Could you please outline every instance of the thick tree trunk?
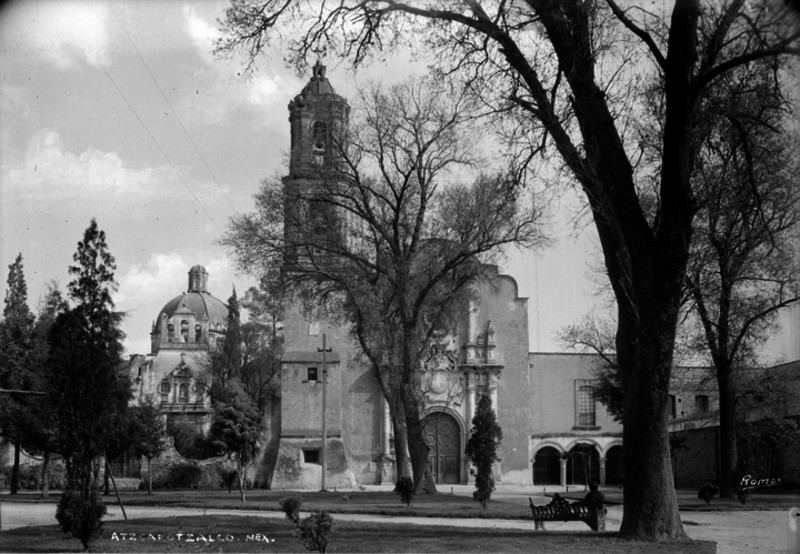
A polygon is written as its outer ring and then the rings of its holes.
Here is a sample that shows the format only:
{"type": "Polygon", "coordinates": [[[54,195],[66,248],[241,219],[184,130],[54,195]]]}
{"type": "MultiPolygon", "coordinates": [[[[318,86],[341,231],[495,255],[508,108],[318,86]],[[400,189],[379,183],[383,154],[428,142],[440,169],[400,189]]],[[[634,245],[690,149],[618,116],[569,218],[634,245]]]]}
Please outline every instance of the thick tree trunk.
{"type": "Polygon", "coordinates": [[[396,473],[396,481],[403,477],[408,477],[413,479],[413,471],[410,459],[407,436],[405,412],[402,406],[402,402],[398,397],[389,402],[392,419],[392,423],[394,434],[394,442],[396,473]]]}
{"type": "Polygon", "coordinates": [[[408,415],[407,419],[408,437],[408,446],[410,459],[415,487],[417,493],[425,492],[431,494],[436,494],[436,488],[433,479],[428,473],[428,457],[430,449],[424,439],[422,431],[422,424],[418,415],[412,416],[408,415]]]}
{"type": "Polygon", "coordinates": [[[733,498],[734,474],[737,456],[736,447],[735,422],[735,403],[734,392],[729,370],[718,370],[719,406],[719,417],[720,425],[719,430],[720,452],[720,498],[733,498]]]}
{"type": "Polygon", "coordinates": [[[19,479],[20,457],[20,453],[21,449],[19,444],[16,441],[14,444],[14,459],[11,478],[10,489],[10,494],[15,495],[18,493],[19,487],[19,479]]]}
{"type": "Polygon", "coordinates": [[[667,400],[673,359],[672,355],[677,321],[677,296],[668,286],[656,297],[639,303],[638,325],[629,318],[621,318],[619,332],[622,342],[636,347],[625,352],[634,356],[621,360],[624,379],[624,410],[623,445],[625,473],[624,478],[624,506],[620,535],[626,537],[645,537],[656,540],[686,538],[680,518],[674,485],[669,442],[667,400]]]}
{"type": "Polygon", "coordinates": [[[44,498],[49,497],[49,478],[50,460],[51,456],[50,452],[45,451],[43,454],[43,458],[41,474],[41,497],[44,498]]]}

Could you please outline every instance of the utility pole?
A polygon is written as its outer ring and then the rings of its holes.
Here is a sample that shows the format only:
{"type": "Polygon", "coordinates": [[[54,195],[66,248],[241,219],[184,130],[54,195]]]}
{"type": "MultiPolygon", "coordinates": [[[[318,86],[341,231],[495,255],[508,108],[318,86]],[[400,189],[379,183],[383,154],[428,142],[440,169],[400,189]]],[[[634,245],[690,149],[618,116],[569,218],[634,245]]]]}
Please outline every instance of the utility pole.
{"type": "Polygon", "coordinates": [[[327,405],[327,353],[333,350],[327,347],[326,334],[323,333],[323,341],[322,348],[316,349],[322,353],[322,439],[321,462],[322,467],[321,478],[321,491],[326,491],[327,455],[327,421],[326,417],[327,405]]]}

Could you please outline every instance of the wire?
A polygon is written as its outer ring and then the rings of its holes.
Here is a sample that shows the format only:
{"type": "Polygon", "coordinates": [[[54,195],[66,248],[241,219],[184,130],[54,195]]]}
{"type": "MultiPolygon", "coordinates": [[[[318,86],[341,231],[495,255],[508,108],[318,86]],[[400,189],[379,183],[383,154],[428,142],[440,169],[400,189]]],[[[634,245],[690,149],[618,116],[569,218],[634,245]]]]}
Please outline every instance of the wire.
{"type": "MultiPolygon", "coordinates": [[[[185,179],[182,173],[172,161],[161,146],[147,125],[140,116],[106,68],[104,64],[100,61],[100,58],[88,42],[85,45],[92,53],[98,61],[98,64],[106,77],[118,93],[157,148],[168,164],[176,173],[179,179],[191,196],[209,219],[216,229],[221,233],[223,232],[208,210],[199,199],[185,179]]],[[[63,6],[59,4],[59,8],[70,21],[73,21],[68,11],[63,6]]]]}
{"type": "Polygon", "coordinates": [[[116,19],[145,69],[178,123],[181,129],[202,162],[206,170],[232,210],[237,211],[214,174],[202,153],[191,136],[155,77],[126,28],[123,22],[108,1],[109,8],[116,19]]]}

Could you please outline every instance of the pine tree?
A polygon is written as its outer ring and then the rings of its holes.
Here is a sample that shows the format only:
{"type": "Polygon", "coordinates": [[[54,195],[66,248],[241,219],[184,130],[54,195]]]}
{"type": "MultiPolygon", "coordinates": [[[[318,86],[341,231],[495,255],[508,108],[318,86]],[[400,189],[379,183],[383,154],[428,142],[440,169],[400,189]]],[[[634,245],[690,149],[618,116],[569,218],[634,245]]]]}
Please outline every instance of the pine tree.
{"type": "MultiPolygon", "coordinates": [[[[33,326],[34,318],[27,304],[27,286],[24,275],[21,252],[14,263],[10,264],[3,313],[3,319],[0,325],[0,388],[22,390],[30,390],[32,382],[33,326]]],[[[14,395],[4,395],[3,401],[0,405],[0,431],[14,443],[14,457],[10,487],[11,494],[17,494],[19,487],[19,469],[21,442],[25,435],[26,415],[33,401],[30,397],[14,395]]]]}
{"type": "Polygon", "coordinates": [[[57,317],[52,327],[48,362],[49,400],[57,416],[60,454],[64,456],[67,466],[67,488],[59,504],[57,517],[64,531],[78,538],[87,546],[100,532],[105,511],[95,489],[97,462],[114,443],[125,426],[127,405],[130,395],[128,382],[119,376],[122,347],[119,326],[121,315],[113,310],[114,304],[111,296],[117,285],[114,280],[115,260],[108,250],[105,235],[93,218],[72,259],[77,263],[68,269],[73,278],[68,285],[69,295],[76,305],[57,317]]]}
{"type": "Polygon", "coordinates": [[[465,453],[476,468],[475,490],[472,496],[484,509],[495,488],[493,473],[493,464],[500,460],[498,453],[499,446],[502,439],[502,431],[497,421],[496,415],[492,408],[490,396],[482,394],[477,405],[477,409],[472,421],[471,435],[466,446],[465,453]]]}

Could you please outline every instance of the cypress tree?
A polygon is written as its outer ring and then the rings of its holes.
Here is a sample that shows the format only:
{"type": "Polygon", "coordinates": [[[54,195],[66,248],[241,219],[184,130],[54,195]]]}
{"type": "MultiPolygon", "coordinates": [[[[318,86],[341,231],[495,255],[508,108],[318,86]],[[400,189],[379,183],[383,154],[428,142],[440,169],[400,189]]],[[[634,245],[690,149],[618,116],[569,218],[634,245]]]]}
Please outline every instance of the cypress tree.
{"type": "MultiPolygon", "coordinates": [[[[21,252],[9,267],[2,322],[0,322],[0,388],[23,390],[29,390],[32,382],[33,328],[34,318],[27,304],[27,286],[23,269],[21,252]]],[[[10,494],[17,494],[19,487],[20,444],[25,435],[25,415],[31,402],[31,397],[10,395],[4,397],[0,409],[0,431],[14,443],[14,456],[10,487],[10,494]]]]}
{"type": "Polygon", "coordinates": [[[48,362],[49,400],[57,414],[59,449],[67,464],[67,489],[59,503],[57,518],[64,531],[80,539],[85,547],[100,533],[105,507],[97,496],[96,485],[99,458],[119,439],[118,435],[124,428],[130,385],[119,374],[122,350],[121,315],[115,311],[111,295],[118,288],[114,279],[115,261],[108,249],[105,236],[93,218],[73,256],[76,265],[68,267],[72,278],[68,285],[69,296],[75,303],[74,307],[57,316],[50,333],[50,348],[48,362]]]}
{"type": "Polygon", "coordinates": [[[498,454],[499,445],[502,439],[502,430],[498,423],[489,395],[482,395],[478,401],[476,413],[472,421],[471,435],[466,446],[465,453],[470,459],[476,470],[476,476],[475,483],[476,489],[473,493],[473,497],[484,509],[495,488],[495,483],[492,469],[495,462],[500,461],[498,454]]]}

